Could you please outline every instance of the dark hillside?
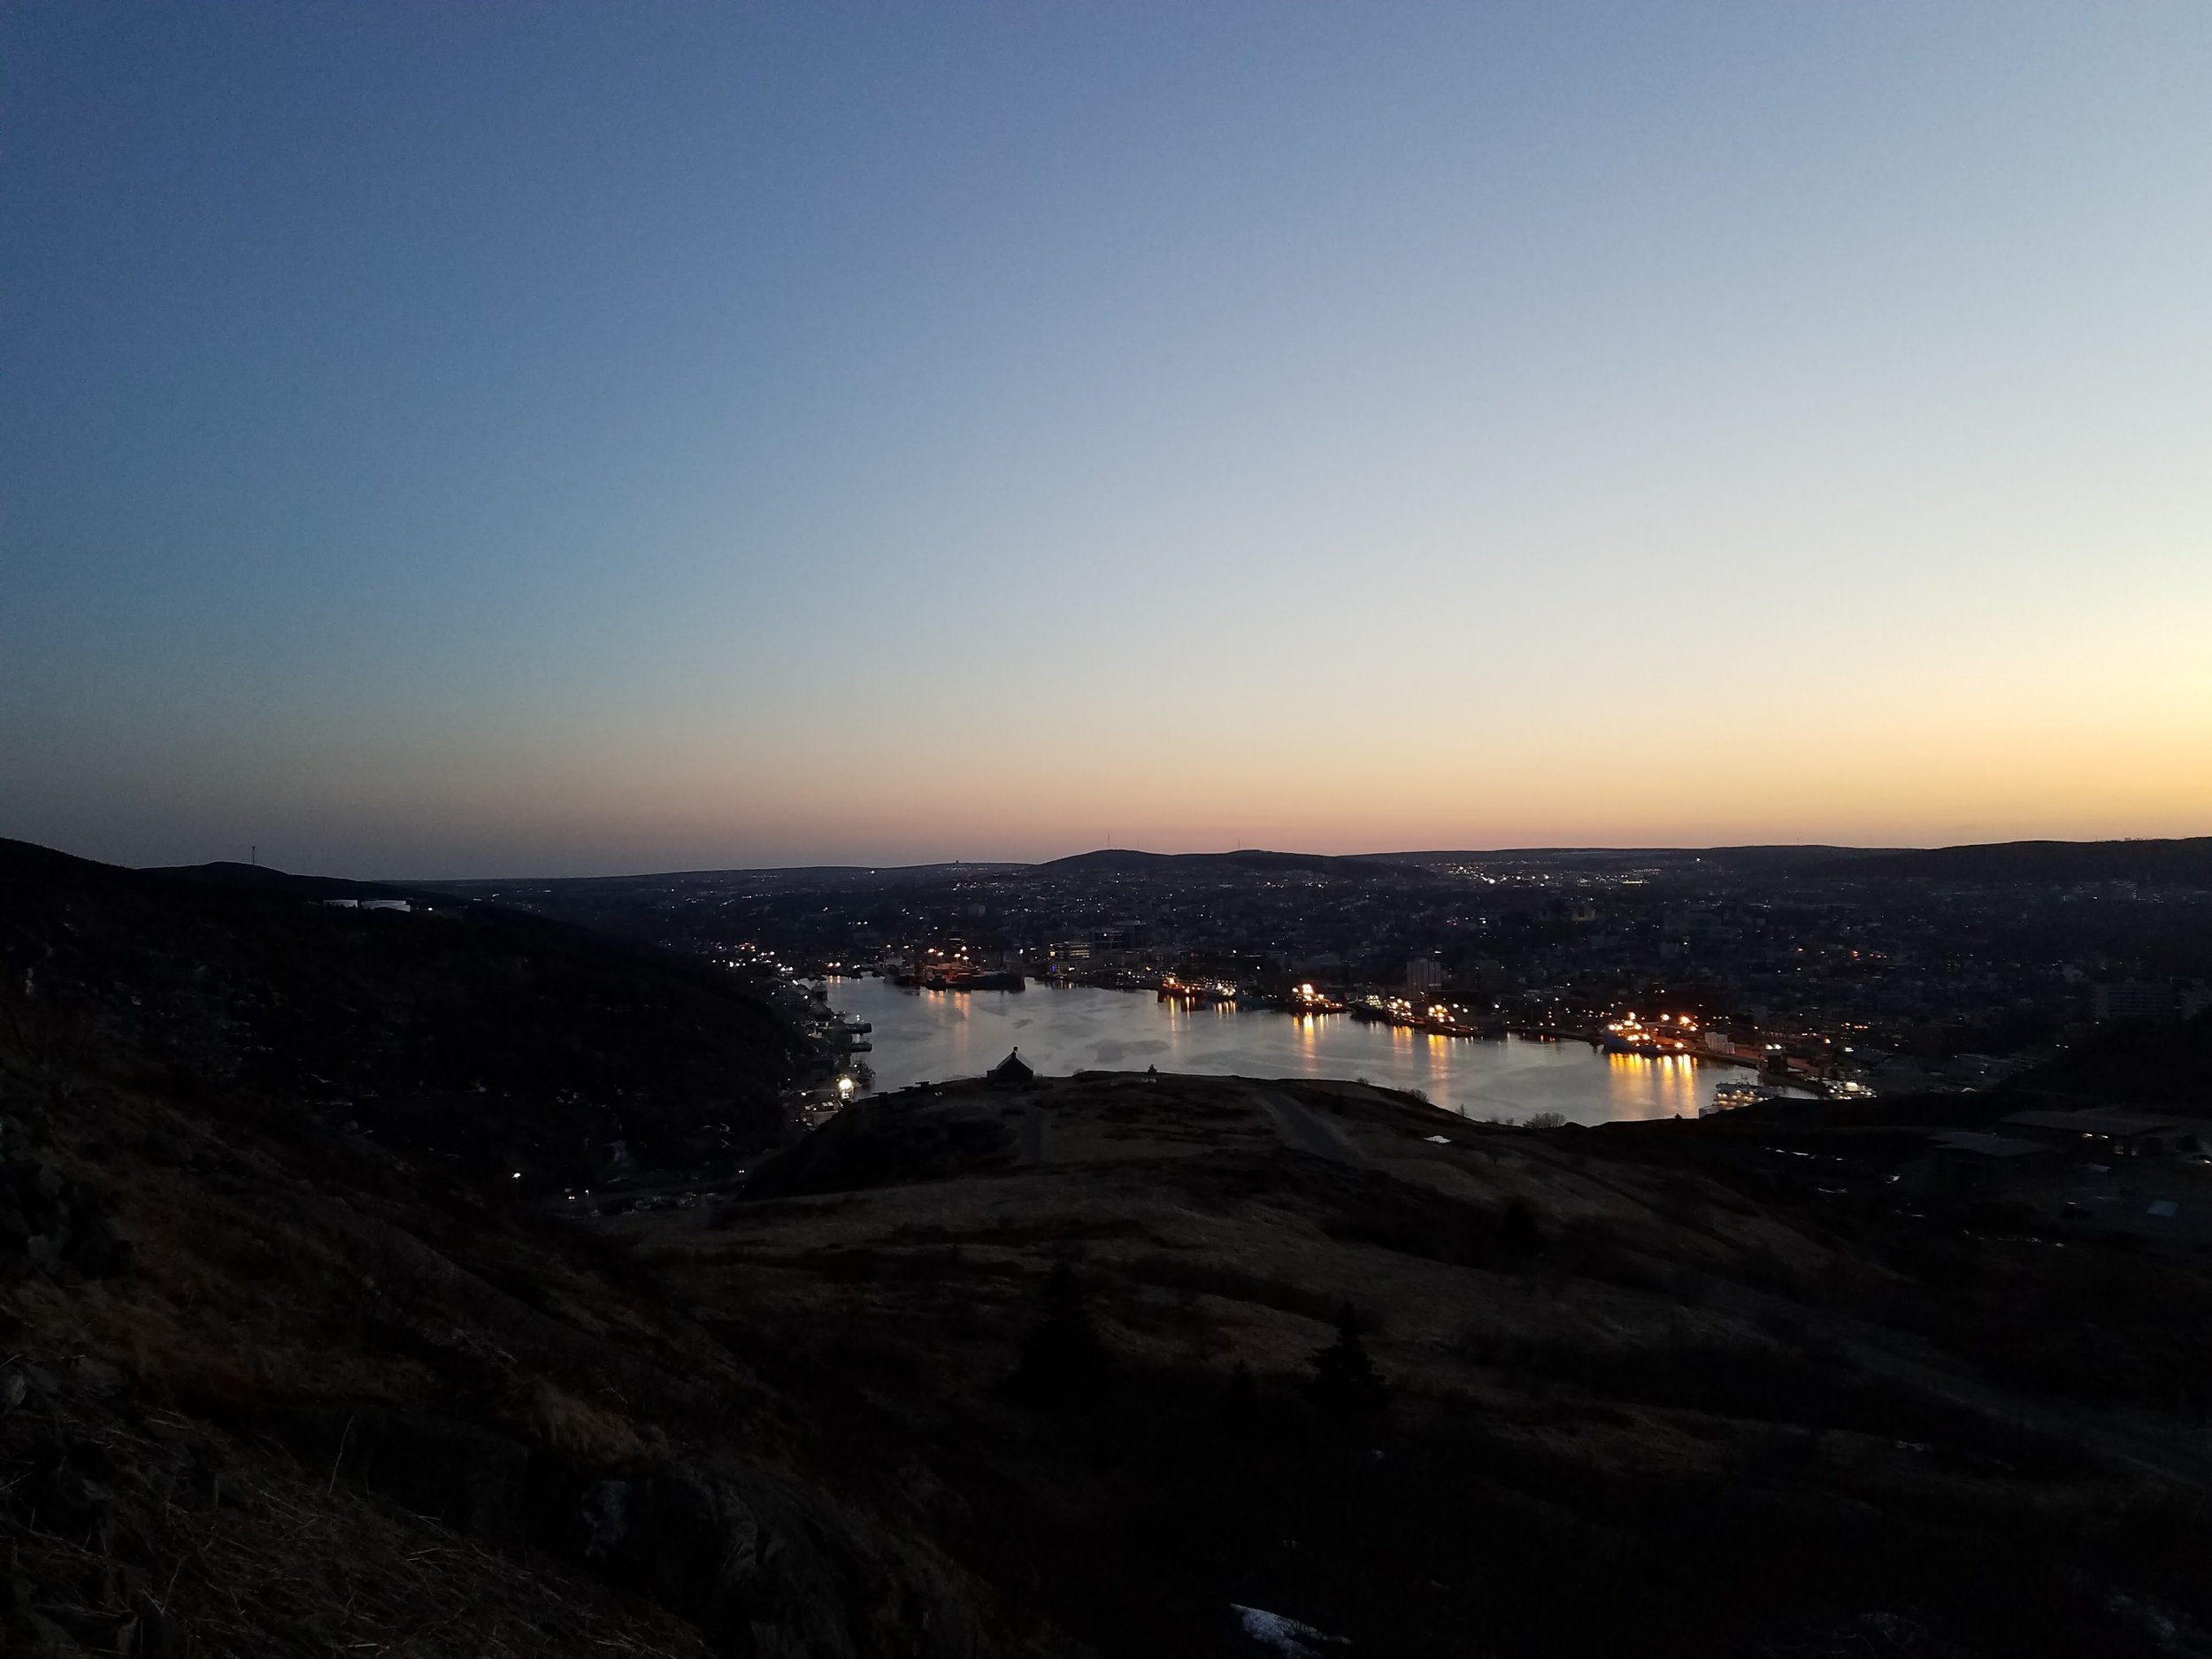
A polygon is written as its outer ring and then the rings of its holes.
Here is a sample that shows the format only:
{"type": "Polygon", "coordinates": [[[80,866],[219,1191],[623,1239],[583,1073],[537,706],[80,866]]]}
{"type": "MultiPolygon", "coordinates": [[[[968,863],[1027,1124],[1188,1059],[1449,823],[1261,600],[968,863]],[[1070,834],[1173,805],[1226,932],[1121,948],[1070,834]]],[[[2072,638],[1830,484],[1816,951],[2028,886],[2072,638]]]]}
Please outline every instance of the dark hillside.
{"type": "Polygon", "coordinates": [[[1127,849],[1102,849],[1068,856],[1030,867],[1039,874],[1122,872],[1153,873],[1202,874],[1212,871],[1256,872],[1302,872],[1345,876],[1405,876],[1421,873],[1410,867],[1365,857],[1290,853],[1250,849],[1222,853],[1164,854],[1127,849]]]}
{"type": "Polygon", "coordinates": [[[537,1187],[588,1181],[623,1149],[641,1165],[694,1165],[772,1144],[782,1132],[778,1096],[797,1062],[797,1039],[767,1007],[731,978],[686,959],[502,909],[449,901],[404,912],[333,908],[303,894],[303,879],[265,870],[242,879],[123,870],[11,842],[0,844],[0,1014],[58,1066],[111,1047],[208,1088],[237,1088],[295,1102],[434,1151],[457,1171],[537,1187]]]}
{"type": "Polygon", "coordinates": [[[297,874],[255,864],[242,864],[233,861],[218,861],[196,865],[152,867],[140,871],[142,874],[267,895],[315,899],[354,897],[408,897],[411,890],[388,884],[357,881],[338,878],[297,874]]]}
{"type": "Polygon", "coordinates": [[[1747,872],[1801,873],[1839,859],[1887,855],[1893,849],[1849,848],[1816,844],[1797,845],[1756,845],[1704,849],[1702,857],[1721,866],[1747,872]]]}
{"type": "Polygon", "coordinates": [[[1377,860],[1419,864],[1524,863],[1546,865],[1607,866],[1706,864],[1744,872],[1794,873],[1844,857],[1862,857],[1890,849],[1856,849],[1823,844],[1773,844],[1703,848],[1538,848],[1433,850],[1371,855],[1377,860]]]}
{"type": "MultiPolygon", "coordinates": [[[[426,1028],[472,1007],[497,1028],[499,996],[472,1000],[474,974],[501,956],[448,946],[419,957],[329,945],[319,917],[288,936],[281,915],[179,902],[163,885],[11,854],[6,936],[12,979],[29,954],[33,987],[0,1018],[0,1652],[11,1655],[409,1655],[409,1659],[608,1655],[965,1655],[1056,1651],[997,1624],[990,1595],[941,1560],[894,1491],[833,1490],[806,1420],[685,1314],[657,1298],[623,1252],[538,1205],[461,1179],[399,1136],[357,1134],[303,1102],[136,1051],[134,1033],[177,1034],[118,1017],[196,951],[214,964],[196,1012],[214,1020],[234,1010],[249,1056],[298,1027],[265,1024],[264,1001],[399,991],[403,964],[428,964],[445,989],[420,995],[426,1028]],[[306,987],[264,977],[302,964],[303,941],[346,961],[306,987]],[[19,890],[27,866],[55,878],[33,904],[19,890]]],[[[594,970],[579,959],[526,982],[546,1011],[597,1018],[572,992],[641,999],[647,969],[594,970]]],[[[371,1071],[416,1053],[404,1033],[363,1060],[371,1071]]],[[[563,944],[557,929],[505,933],[492,938],[563,944]]],[[[609,1061],[642,1086],[643,1051],[609,1061]]]]}
{"type": "Polygon", "coordinates": [[[2092,841],[2029,841],[1905,851],[1838,859],[1819,865],[1805,872],[1832,877],[1919,878],[1975,883],[2074,883],[2115,880],[2212,887],[2212,836],[2183,839],[2092,841]]]}
{"type": "Polygon", "coordinates": [[[2128,1105],[2187,1116],[2212,1118],[2212,1012],[2185,1022],[2126,1024],[2107,1028],[2015,1081],[2019,1089],[2128,1105]]]}

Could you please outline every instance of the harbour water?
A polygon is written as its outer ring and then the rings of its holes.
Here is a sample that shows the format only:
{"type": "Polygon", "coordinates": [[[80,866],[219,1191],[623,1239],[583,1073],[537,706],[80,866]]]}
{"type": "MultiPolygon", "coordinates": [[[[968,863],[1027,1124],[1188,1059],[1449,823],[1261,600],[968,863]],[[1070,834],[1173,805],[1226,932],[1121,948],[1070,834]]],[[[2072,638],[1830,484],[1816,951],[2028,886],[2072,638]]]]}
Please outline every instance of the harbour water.
{"type": "Polygon", "coordinates": [[[876,977],[832,980],[830,1002],[841,1015],[869,1023],[876,1091],[982,1074],[1018,1045],[1024,1061],[1048,1076],[1093,1069],[1277,1077],[1352,1078],[1424,1092],[1432,1102],[1471,1118],[1519,1120],[1548,1112],[1580,1123],[1695,1115],[1719,1083],[1751,1075],[1740,1068],[1692,1061],[1606,1055],[1580,1041],[1455,1038],[1353,1020],[1348,1015],[1298,1016],[1225,1006],[1192,1009],[1142,993],[1033,984],[1027,991],[962,993],[904,990],[876,977]]]}

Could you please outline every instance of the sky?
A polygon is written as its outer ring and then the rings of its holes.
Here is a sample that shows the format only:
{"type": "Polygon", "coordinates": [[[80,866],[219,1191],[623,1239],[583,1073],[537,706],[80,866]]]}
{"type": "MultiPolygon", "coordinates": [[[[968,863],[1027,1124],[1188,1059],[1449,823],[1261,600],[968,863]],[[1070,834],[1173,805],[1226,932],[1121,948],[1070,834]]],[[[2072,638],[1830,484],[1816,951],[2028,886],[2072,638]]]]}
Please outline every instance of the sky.
{"type": "Polygon", "coordinates": [[[291,869],[396,878],[1050,856],[1101,845],[1326,850],[1815,841],[1876,845],[2212,832],[2212,7],[2175,4],[1207,4],[132,5],[19,0],[0,11],[0,833],[131,864],[249,856],[291,869]]]}

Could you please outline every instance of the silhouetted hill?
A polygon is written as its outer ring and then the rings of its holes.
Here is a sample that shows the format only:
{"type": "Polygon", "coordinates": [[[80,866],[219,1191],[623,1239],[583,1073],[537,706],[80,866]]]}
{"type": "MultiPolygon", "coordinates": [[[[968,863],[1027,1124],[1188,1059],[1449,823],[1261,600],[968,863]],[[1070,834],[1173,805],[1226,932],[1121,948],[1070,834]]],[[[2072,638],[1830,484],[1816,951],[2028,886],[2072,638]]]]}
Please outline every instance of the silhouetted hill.
{"type": "Polygon", "coordinates": [[[145,868],[142,873],[189,882],[271,895],[316,899],[328,897],[406,897],[416,890],[381,883],[364,882],[338,878],[296,874],[258,864],[219,861],[193,865],[145,868]]]}
{"type": "MultiPolygon", "coordinates": [[[[739,880],[823,886],[847,880],[927,880],[941,877],[1010,872],[1028,868],[1018,863],[952,863],[906,865],[771,866],[587,876],[439,879],[410,882],[395,890],[430,892],[472,897],[488,897],[507,890],[553,895],[588,895],[597,891],[625,892],[642,887],[679,888],[724,886],[739,880]]],[[[235,870],[241,867],[232,864],[196,868],[235,870]]]]}
{"type": "Polygon", "coordinates": [[[1868,856],[1890,849],[1847,848],[1823,844],[1777,844],[1706,848],[1520,848],[1385,853],[1369,856],[1378,860],[1425,866],[1449,864],[1506,863],[1589,867],[1601,865],[1654,865],[1677,867],[1701,864],[1754,873],[1795,873],[1847,856],[1868,856]]]}
{"type": "Polygon", "coordinates": [[[1841,858],[1821,864],[1808,873],[1840,877],[1919,878],[1982,883],[2030,882],[2061,883],[2116,880],[2191,886],[2212,886],[2212,836],[2181,839],[2092,841],[2032,841],[1968,845],[1841,858]]]}
{"type": "Polygon", "coordinates": [[[732,1159],[780,1135],[780,1093],[797,1061],[797,1035],[736,980],[699,962],[518,912],[448,900],[403,912],[331,908],[323,898],[380,896],[392,890],[233,864],[167,872],[125,870],[12,841],[0,843],[0,998],[11,1017],[48,1031],[48,1041],[93,1053],[106,1046],[215,1087],[306,1102],[434,1154],[460,1171],[537,1185],[588,1182],[620,1144],[645,1167],[732,1159]]]}
{"type": "Polygon", "coordinates": [[[1252,849],[1219,853],[1164,854],[1128,849],[1102,849],[1064,857],[1029,867],[1037,873],[1133,872],[1141,873],[1202,873],[1212,870],[1257,872],[1296,871],[1348,876],[1405,875],[1420,873],[1409,867],[1365,857],[1292,853],[1252,849]]]}
{"type": "Polygon", "coordinates": [[[1836,860],[1882,855],[1892,849],[1856,849],[1821,844],[1779,844],[1709,848],[1701,850],[1701,857],[1728,868],[1749,872],[1795,873],[1810,872],[1836,860]]]}

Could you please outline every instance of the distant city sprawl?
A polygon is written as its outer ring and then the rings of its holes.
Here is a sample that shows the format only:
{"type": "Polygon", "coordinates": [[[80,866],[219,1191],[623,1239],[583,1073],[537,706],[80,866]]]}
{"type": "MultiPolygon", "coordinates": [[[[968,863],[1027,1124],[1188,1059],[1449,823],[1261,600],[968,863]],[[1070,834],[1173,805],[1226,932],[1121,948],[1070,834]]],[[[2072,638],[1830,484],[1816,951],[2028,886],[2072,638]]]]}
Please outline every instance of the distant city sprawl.
{"type": "Polygon", "coordinates": [[[2041,1061],[2102,1025],[2184,1020],[2212,1003],[2212,883],[2194,843],[2143,843],[2117,864],[2051,866],[1995,855],[1962,860],[1802,848],[1408,854],[1355,859],[1253,853],[1170,857],[1110,851],[1042,864],[735,872],[567,882],[463,884],[473,894],[634,933],[736,964],[773,965],[798,976],[865,971],[956,988],[1033,979],[1125,988],[1191,1002],[1329,1011],[1474,1037],[1516,1031],[1576,1036],[1628,1052],[1688,1055],[1815,1091],[1849,1095],[1980,1087],[2041,1061]]]}

